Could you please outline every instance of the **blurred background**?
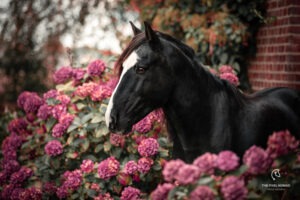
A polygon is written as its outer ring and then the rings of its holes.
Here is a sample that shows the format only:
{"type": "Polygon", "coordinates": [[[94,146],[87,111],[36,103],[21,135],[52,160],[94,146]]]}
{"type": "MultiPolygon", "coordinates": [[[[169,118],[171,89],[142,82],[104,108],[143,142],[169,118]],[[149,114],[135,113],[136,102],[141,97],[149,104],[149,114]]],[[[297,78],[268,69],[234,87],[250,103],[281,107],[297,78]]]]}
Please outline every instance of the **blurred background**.
{"type": "Polygon", "coordinates": [[[15,109],[17,96],[24,90],[34,91],[41,93],[53,87],[52,74],[58,67],[69,65],[76,67],[83,66],[90,61],[105,56],[118,56],[132,35],[129,21],[133,21],[140,28],[143,21],[151,22],[155,29],[170,34],[188,44],[197,52],[197,56],[204,64],[216,69],[223,65],[231,65],[238,74],[240,79],[240,89],[249,92],[272,86],[286,86],[300,89],[300,1],[291,0],[198,0],[91,0],[0,0],[0,113],[15,109]]]}

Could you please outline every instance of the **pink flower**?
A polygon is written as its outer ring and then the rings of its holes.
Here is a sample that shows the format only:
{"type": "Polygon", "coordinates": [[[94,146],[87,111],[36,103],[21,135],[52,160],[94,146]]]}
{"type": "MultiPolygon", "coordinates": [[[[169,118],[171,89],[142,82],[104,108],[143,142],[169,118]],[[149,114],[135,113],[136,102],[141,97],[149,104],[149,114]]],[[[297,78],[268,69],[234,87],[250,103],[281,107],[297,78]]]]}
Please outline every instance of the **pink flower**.
{"type": "Polygon", "coordinates": [[[13,173],[10,178],[10,183],[15,184],[22,183],[26,180],[33,175],[33,171],[29,168],[25,167],[21,167],[19,171],[13,173]]]}
{"type": "Polygon", "coordinates": [[[177,175],[179,169],[184,165],[186,164],[181,160],[177,159],[175,160],[171,160],[165,164],[165,165],[162,172],[165,181],[172,182],[172,181],[176,179],[175,178],[177,175]]]}
{"type": "Polygon", "coordinates": [[[30,95],[31,97],[31,92],[27,91],[22,92],[18,97],[17,102],[18,107],[22,109],[24,108],[24,105],[27,100],[30,95]]]}
{"type": "Polygon", "coordinates": [[[59,155],[63,153],[63,147],[61,143],[57,140],[51,140],[53,141],[49,141],[45,146],[45,151],[47,155],[51,156],[55,156],[59,155]]]}
{"type": "Polygon", "coordinates": [[[138,168],[139,172],[144,173],[148,173],[146,172],[150,171],[151,167],[152,166],[154,162],[151,158],[143,157],[139,159],[138,162],[138,168]]]}
{"type": "Polygon", "coordinates": [[[6,185],[2,188],[1,195],[1,199],[6,200],[10,200],[10,197],[13,192],[17,187],[18,189],[18,185],[12,184],[8,184],[10,185],[6,185]]]}
{"type": "Polygon", "coordinates": [[[38,117],[43,120],[47,120],[51,115],[52,111],[52,107],[46,104],[44,104],[41,106],[40,107],[37,114],[38,117]]]}
{"type": "Polygon", "coordinates": [[[100,194],[96,197],[94,197],[94,200],[114,200],[114,197],[113,199],[109,193],[104,193],[106,194],[100,194]]]}
{"type": "Polygon", "coordinates": [[[52,115],[55,119],[59,119],[61,116],[62,115],[66,113],[67,111],[67,107],[64,105],[59,104],[57,105],[56,105],[53,107],[51,113],[52,111],[52,115]]]}
{"type": "Polygon", "coordinates": [[[53,78],[55,83],[60,84],[67,82],[68,80],[72,78],[73,74],[73,70],[72,67],[68,66],[64,66],[60,68],[54,73],[53,78]]]}
{"type": "Polygon", "coordinates": [[[132,130],[135,131],[142,133],[146,133],[150,131],[152,128],[152,122],[150,118],[149,119],[149,115],[147,116],[133,126],[132,130]]]}
{"type": "Polygon", "coordinates": [[[268,139],[268,143],[267,151],[271,157],[272,158],[276,158],[283,155],[287,154],[294,151],[298,148],[299,144],[299,143],[294,136],[293,137],[287,129],[286,131],[284,131],[274,132],[268,139]]]}
{"type": "Polygon", "coordinates": [[[185,164],[179,168],[177,173],[175,177],[179,184],[185,185],[193,183],[199,178],[201,173],[198,167],[193,165],[187,164],[185,164]]]}
{"type": "Polygon", "coordinates": [[[225,178],[224,179],[221,184],[221,191],[225,200],[242,200],[246,198],[248,192],[246,187],[244,181],[237,177],[233,176],[229,176],[225,178]]]}
{"type": "Polygon", "coordinates": [[[243,161],[246,166],[248,166],[248,172],[254,175],[260,174],[265,172],[270,169],[270,167],[272,163],[272,158],[271,160],[267,152],[263,149],[254,145],[246,151],[243,157],[243,161]]]}
{"type": "Polygon", "coordinates": [[[104,71],[106,67],[105,63],[101,60],[100,59],[93,61],[91,63],[90,62],[87,68],[87,73],[91,76],[100,76],[104,71]]]}
{"type": "Polygon", "coordinates": [[[217,162],[218,156],[215,154],[210,153],[206,153],[200,156],[196,159],[194,160],[193,165],[197,166],[201,172],[201,173],[212,174],[214,173],[214,170],[217,166],[217,162]]]}
{"type": "Polygon", "coordinates": [[[196,200],[214,200],[215,198],[215,196],[212,190],[207,186],[199,186],[195,188],[190,194],[189,199],[196,200]]]}
{"type": "Polygon", "coordinates": [[[64,94],[61,94],[57,96],[56,99],[60,101],[60,103],[64,105],[68,105],[71,101],[70,97],[64,94]]]}
{"type": "Polygon", "coordinates": [[[131,175],[135,174],[138,170],[138,165],[135,161],[131,160],[132,161],[128,161],[125,165],[124,168],[124,172],[129,175],[131,175]]]}
{"type": "Polygon", "coordinates": [[[232,73],[233,75],[234,71],[233,68],[231,66],[227,65],[222,65],[219,69],[220,74],[228,73],[232,73]]]}
{"type": "Polygon", "coordinates": [[[68,128],[65,124],[59,123],[55,125],[52,130],[52,136],[56,138],[62,137],[64,133],[65,133],[68,128]]]}
{"type": "Polygon", "coordinates": [[[43,184],[42,190],[44,193],[51,194],[55,194],[57,190],[57,188],[54,182],[47,182],[43,184]]]}
{"type": "Polygon", "coordinates": [[[112,89],[109,87],[105,85],[97,85],[93,90],[90,95],[92,100],[95,101],[101,101],[111,96],[112,94],[112,89]]]}
{"type": "Polygon", "coordinates": [[[114,146],[118,146],[123,147],[125,143],[125,139],[123,135],[111,133],[110,136],[110,143],[114,146]]]}
{"type": "Polygon", "coordinates": [[[6,175],[9,176],[13,173],[19,171],[20,169],[21,168],[19,163],[17,162],[19,161],[13,160],[9,160],[7,161],[2,163],[2,168],[6,175]]]}
{"type": "Polygon", "coordinates": [[[26,95],[26,98],[23,105],[23,108],[26,113],[35,113],[37,112],[39,108],[43,103],[42,99],[39,97],[37,93],[31,92],[30,93],[26,95]]]}
{"type": "Polygon", "coordinates": [[[51,98],[57,98],[55,97],[59,94],[57,90],[53,89],[49,90],[48,92],[44,93],[43,98],[45,101],[51,98]]]}
{"type": "Polygon", "coordinates": [[[168,195],[168,194],[175,186],[169,183],[164,183],[163,185],[159,184],[155,190],[151,193],[150,198],[152,200],[163,200],[167,199],[168,195]]]}
{"type": "Polygon", "coordinates": [[[140,191],[140,190],[130,186],[128,187],[127,187],[123,190],[121,194],[121,198],[119,199],[124,200],[136,200],[140,199],[141,192],[140,191]]]}
{"type": "Polygon", "coordinates": [[[83,85],[82,86],[78,86],[75,91],[74,94],[77,96],[85,98],[86,97],[90,95],[93,91],[96,86],[97,88],[97,84],[93,82],[89,82],[87,83],[83,83],[83,85]]]}
{"type": "Polygon", "coordinates": [[[164,113],[162,109],[160,108],[161,109],[157,109],[153,111],[149,114],[149,117],[152,122],[156,121],[160,123],[163,122],[164,118],[164,113]]]}
{"type": "Polygon", "coordinates": [[[59,123],[64,124],[65,127],[66,125],[67,129],[72,123],[75,117],[74,115],[67,113],[62,113],[59,118],[59,123]]]}
{"type": "Polygon", "coordinates": [[[64,180],[63,186],[69,189],[74,190],[78,189],[82,183],[82,172],[79,170],[75,170],[70,172],[68,171],[64,173],[64,177],[65,181],[64,180]]]}
{"type": "Polygon", "coordinates": [[[94,168],[94,164],[92,160],[86,159],[88,160],[83,160],[82,164],[80,166],[81,171],[87,173],[88,173],[92,172],[94,168]]]}
{"type": "Polygon", "coordinates": [[[106,159],[99,163],[98,168],[98,174],[101,179],[107,180],[112,177],[117,175],[119,171],[120,167],[119,161],[117,161],[114,157],[110,157],[106,159]]]}
{"type": "Polygon", "coordinates": [[[140,144],[138,146],[138,151],[141,156],[146,157],[150,157],[156,155],[158,153],[159,145],[156,139],[152,138],[148,138],[143,140],[142,140],[140,144]]]}
{"type": "Polygon", "coordinates": [[[85,74],[86,74],[86,70],[81,68],[75,68],[77,69],[73,69],[73,79],[74,77],[75,81],[79,81],[83,79],[85,74]]]}
{"type": "Polygon", "coordinates": [[[239,158],[236,154],[231,151],[226,150],[228,151],[223,151],[219,153],[217,161],[217,165],[219,169],[227,172],[236,169],[239,165],[239,158]]]}
{"type": "Polygon", "coordinates": [[[239,84],[239,80],[237,76],[235,74],[231,73],[222,73],[224,74],[220,74],[220,78],[224,80],[226,80],[235,86],[238,86],[239,84]]]}
{"type": "Polygon", "coordinates": [[[68,188],[64,185],[60,186],[62,187],[57,188],[56,193],[57,197],[61,199],[66,198],[68,195],[68,188]]]}
{"type": "Polygon", "coordinates": [[[14,133],[19,134],[25,133],[27,132],[27,128],[28,124],[24,119],[20,118],[16,119],[13,119],[8,125],[8,129],[10,133],[14,133]]]}

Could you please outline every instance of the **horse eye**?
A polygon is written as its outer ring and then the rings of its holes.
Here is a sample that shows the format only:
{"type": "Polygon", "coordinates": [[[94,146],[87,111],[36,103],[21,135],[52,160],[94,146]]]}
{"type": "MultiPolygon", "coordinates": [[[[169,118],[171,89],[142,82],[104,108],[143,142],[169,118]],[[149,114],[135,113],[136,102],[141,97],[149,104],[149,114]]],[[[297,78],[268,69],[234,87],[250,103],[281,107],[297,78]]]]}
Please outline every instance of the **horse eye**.
{"type": "Polygon", "coordinates": [[[146,68],[140,67],[136,67],[135,71],[136,71],[137,74],[144,74],[146,70],[144,69],[146,68]]]}

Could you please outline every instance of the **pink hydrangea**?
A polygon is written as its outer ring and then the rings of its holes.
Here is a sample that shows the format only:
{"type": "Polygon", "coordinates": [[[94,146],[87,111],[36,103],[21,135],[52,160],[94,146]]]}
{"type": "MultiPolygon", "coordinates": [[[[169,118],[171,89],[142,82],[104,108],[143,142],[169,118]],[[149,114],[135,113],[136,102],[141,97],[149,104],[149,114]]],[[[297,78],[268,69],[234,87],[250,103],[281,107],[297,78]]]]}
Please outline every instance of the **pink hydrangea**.
{"type": "Polygon", "coordinates": [[[217,165],[219,169],[227,172],[236,169],[239,165],[239,158],[236,154],[231,151],[226,150],[219,153],[217,160],[217,165]]]}
{"type": "Polygon", "coordinates": [[[1,193],[1,199],[6,200],[8,200],[8,196],[10,200],[10,197],[12,193],[18,186],[18,185],[13,184],[9,184],[4,186],[3,187],[1,193]]]}
{"type": "Polygon", "coordinates": [[[27,189],[21,188],[15,188],[10,195],[10,199],[13,200],[21,200],[19,199],[26,200],[38,200],[42,199],[42,194],[40,190],[34,187],[30,188],[25,188],[27,189]]]}
{"type": "Polygon", "coordinates": [[[13,173],[10,177],[10,183],[15,184],[20,184],[24,182],[26,180],[33,175],[33,171],[29,168],[25,167],[21,167],[19,171],[13,173]]]}
{"type": "Polygon", "coordinates": [[[229,176],[225,178],[224,179],[221,184],[221,191],[223,196],[225,200],[242,200],[246,198],[247,194],[247,189],[243,180],[237,177],[233,176],[229,176]]]}
{"type": "Polygon", "coordinates": [[[86,73],[86,70],[81,68],[75,68],[77,69],[73,69],[73,78],[76,80],[74,81],[79,81],[83,79],[86,73]]]}
{"type": "Polygon", "coordinates": [[[152,122],[150,118],[149,119],[149,115],[146,116],[146,117],[141,120],[132,127],[132,130],[135,131],[142,133],[146,133],[150,131],[152,128],[152,122]]]}
{"type": "Polygon", "coordinates": [[[125,139],[123,135],[119,134],[117,134],[111,133],[110,136],[110,143],[115,146],[118,146],[123,147],[125,143],[125,139]]]}
{"type": "Polygon", "coordinates": [[[59,118],[59,123],[63,124],[68,128],[72,123],[75,117],[75,116],[69,113],[62,113],[59,118]]]}
{"type": "Polygon", "coordinates": [[[83,83],[83,85],[77,87],[74,93],[77,96],[82,97],[84,98],[89,96],[93,91],[96,86],[97,88],[97,84],[93,82],[89,82],[87,83],[83,83]]]}
{"type": "Polygon", "coordinates": [[[124,168],[124,172],[129,175],[131,175],[135,174],[138,170],[138,165],[135,161],[131,160],[132,161],[128,161],[125,165],[124,168]]]}
{"type": "Polygon", "coordinates": [[[51,115],[52,111],[52,107],[46,104],[44,104],[41,106],[40,107],[37,114],[38,117],[43,120],[47,120],[51,115]]]}
{"type": "Polygon", "coordinates": [[[23,118],[19,118],[17,119],[13,119],[8,125],[8,129],[10,133],[14,133],[19,134],[25,133],[27,132],[27,128],[28,124],[23,118]]]}
{"type": "Polygon", "coordinates": [[[93,171],[94,167],[94,162],[92,160],[88,159],[84,160],[83,160],[82,164],[80,166],[81,171],[85,173],[89,173],[93,171]]]}
{"type": "Polygon", "coordinates": [[[160,123],[163,122],[164,118],[164,113],[162,109],[160,108],[161,109],[157,109],[153,111],[149,114],[149,117],[152,122],[156,121],[160,123]]]}
{"type": "Polygon", "coordinates": [[[70,97],[64,94],[60,94],[55,98],[60,101],[60,103],[64,105],[68,105],[71,101],[70,97]]]}
{"type": "Polygon", "coordinates": [[[55,194],[57,190],[57,188],[54,182],[47,182],[43,184],[42,190],[44,193],[51,194],[55,194]]]}
{"type": "Polygon", "coordinates": [[[107,180],[112,177],[117,175],[119,171],[120,167],[120,164],[118,160],[117,161],[114,157],[110,157],[106,159],[99,163],[98,168],[98,174],[101,179],[107,180]]]}
{"type": "Polygon", "coordinates": [[[164,177],[164,180],[168,182],[171,182],[176,179],[175,178],[177,175],[179,169],[184,165],[186,164],[181,160],[177,159],[175,160],[171,160],[165,164],[164,168],[163,169],[162,173],[164,177]]]}
{"type": "Polygon", "coordinates": [[[27,99],[31,94],[31,92],[27,91],[22,92],[20,95],[19,95],[17,100],[17,104],[19,108],[23,109],[25,102],[27,99]]]}
{"type": "Polygon", "coordinates": [[[23,102],[19,104],[21,104],[24,105],[20,108],[23,108],[26,113],[35,113],[37,112],[39,108],[43,103],[42,99],[39,97],[37,93],[33,92],[25,92],[24,98],[25,99],[19,100],[23,102]]]}
{"type": "Polygon", "coordinates": [[[169,183],[164,183],[163,185],[159,184],[155,190],[151,193],[150,198],[152,200],[163,200],[167,199],[168,195],[168,194],[175,186],[169,183]]]}
{"type": "Polygon", "coordinates": [[[19,171],[21,167],[19,163],[17,162],[19,161],[13,160],[9,160],[7,161],[2,163],[2,168],[6,175],[9,176],[15,172],[19,171]]]}
{"type": "Polygon", "coordinates": [[[57,90],[53,89],[49,90],[48,92],[44,93],[43,98],[45,101],[51,98],[57,98],[55,97],[59,94],[57,90]]]}
{"type": "Polygon", "coordinates": [[[179,168],[177,173],[176,174],[175,178],[178,182],[180,184],[185,185],[193,183],[199,178],[201,173],[198,167],[193,165],[187,164],[185,164],[179,168]]]}
{"type": "Polygon", "coordinates": [[[93,91],[91,92],[90,96],[93,102],[94,101],[101,101],[111,96],[112,94],[112,89],[109,87],[105,85],[96,85],[98,86],[94,87],[93,91]]]}
{"type": "Polygon", "coordinates": [[[206,153],[200,156],[196,159],[194,160],[193,165],[197,166],[201,172],[201,173],[212,174],[214,173],[214,170],[217,166],[217,162],[218,156],[215,154],[210,153],[206,153]]]}
{"type": "Polygon", "coordinates": [[[57,140],[51,140],[53,141],[49,141],[45,146],[45,151],[47,155],[51,156],[55,156],[59,155],[63,153],[63,147],[61,143],[57,140]]]}
{"type": "Polygon", "coordinates": [[[74,190],[78,189],[81,186],[82,182],[82,172],[79,170],[75,170],[73,171],[69,171],[65,172],[63,176],[65,180],[63,183],[63,186],[69,189],[74,190]]]}
{"type": "Polygon", "coordinates": [[[228,65],[222,65],[219,69],[220,74],[229,73],[234,73],[234,71],[232,67],[228,65]]]}
{"type": "Polygon", "coordinates": [[[152,138],[148,138],[143,140],[142,140],[140,144],[138,146],[138,151],[141,156],[146,157],[150,157],[156,155],[158,153],[159,145],[156,139],[152,138]]]}
{"type": "Polygon", "coordinates": [[[96,197],[94,197],[94,200],[114,200],[114,197],[113,199],[109,193],[104,193],[106,194],[100,194],[96,197]]]}
{"type": "Polygon", "coordinates": [[[56,194],[59,199],[63,199],[67,197],[69,193],[68,194],[68,189],[65,185],[61,185],[63,186],[57,188],[56,193],[56,194]]]}
{"type": "Polygon", "coordinates": [[[139,189],[129,186],[130,187],[127,187],[123,190],[121,194],[121,198],[119,199],[124,200],[136,200],[140,199],[140,197],[141,193],[139,189]]]}
{"type": "Polygon", "coordinates": [[[196,187],[191,193],[190,192],[189,199],[194,200],[214,200],[215,198],[215,196],[212,190],[207,186],[200,186],[196,187]]]}
{"type": "Polygon", "coordinates": [[[66,113],[67,113],[67,107],[65,105],[59,104],[57,105],[56,105],[52,108],[51,113],[52,111],[52,115],[55,119],[59,119],[61,116],[62,115],[66,113]]]}
{"type": "Polygon", "coordinates": [[[268,143],[267,151],[271,157],[272,158],[276,158],[276,157],[284,155],[294,151],[298,148],[299,144],[299,143],[294,136],[292,136],[288,130],[286,130],[284,131],[274,132],[268,139],[268,143]]]}
{"type": "Polygon", "coordinates": [[[106,82],[105,85],[111,89],[112,90],[114,90],[118,83],[118,79],[114,77],[113,77],[109,79],[110,80],[106,82]]]}
{"type": "Polygon", "coordinates": [[[60,68],[53,74],[53,79],[55,83],[60,84],[67,82],[68,80],[72,78],[73,74],[73,70],[72,67],[68,66],[64,66],[60,68]]]}
{"type": "Polygon", "coordinates": [[[56,138],[62,137],[63,135],[66,131],[68,127],[64,124],[60,123],[59,123],[55,125],[52,130],[52,136],[56,138]]]}
{"type": "Polygon", "coordinates": [[[222,73],[224,74],[220,74],[220,78],[224,80],[226,80],[235,86],[238,86],[239,84],[239,80],[237,76],[233,73],[222,73]]]}
{"type": "Polygon", "coordinates": [[[248,166],[248,172],[254,175],[260,174],[265,172],[270,169],[271,163],[272,165],[272,160],[269,156],[267,152],[263,149],[254,145],[246,151],[243,157],[243,161],[246,166],[248,166]]]}
{"type": "Polygon", "coordinates": [[[105,63],[102,60],[98,59],[99,60],[95,60],[90,63],[89,64],[87,68],[87,73],[91,76],[100,76],[104,71],[106,67],[105,63]]]}
{"type": "Polygon", "coordinates": [[[150,171],[151,167],[152,166],[154,162],[151,158],[143,157],[139,159],[138,162],[138,171],[142,173],[148,173],[150,171]]]}

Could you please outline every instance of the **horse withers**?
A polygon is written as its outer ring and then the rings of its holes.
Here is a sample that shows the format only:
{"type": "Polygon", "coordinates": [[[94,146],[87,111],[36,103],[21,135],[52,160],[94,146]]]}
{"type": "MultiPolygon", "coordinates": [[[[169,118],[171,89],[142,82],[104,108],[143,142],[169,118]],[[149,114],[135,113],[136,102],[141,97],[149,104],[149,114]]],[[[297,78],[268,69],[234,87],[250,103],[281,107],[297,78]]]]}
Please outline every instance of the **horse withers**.
{"type": "Polygon", "coordinates": [[[249,95],[245,95],[228,82],[220,79],[212,74],[198,62],[194,52],[190,47],[168,35],[153,30],[149,24],[145,22],[145,33],[131,24],[135,35],[117,61],[115,66],[119,71],[119,82],[112,95],[106,113],[106,122],[111,132],[128,133],[133,125],[155,109],[162,107],[166,117],[169,134],[173,141],[173,157],[182,159],[187,162],[191,162],[200,155],[206,152],[218,152],[224,150],[232,150],[241,156],[250,146],[255,145],[265,147],[269,135],[276,131],[287,129],[298,138],[300,133],[300,92],[286,88],[276,88],[268,89],[249,95]]]}

